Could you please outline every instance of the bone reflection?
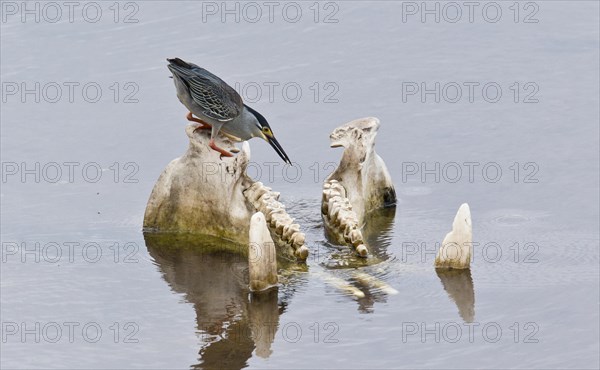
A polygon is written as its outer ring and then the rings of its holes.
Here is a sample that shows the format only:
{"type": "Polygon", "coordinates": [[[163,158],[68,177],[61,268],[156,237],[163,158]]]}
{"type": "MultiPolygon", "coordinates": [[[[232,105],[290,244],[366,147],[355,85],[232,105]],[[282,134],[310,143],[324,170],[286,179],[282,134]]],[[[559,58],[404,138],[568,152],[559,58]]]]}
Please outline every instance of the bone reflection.
{"type": "Polygon", "coordinates": [[[278,326],[279,308],[277,304],[278,292],[276,288],[269,291],[251,294],[250,298],[249,317],[251,324],[251,329],[252,337],[256,345],[256,354],[262,358],[267,358],[272,354],[271,345],[273,343],[278,326]]]}
{"type": "Polygon", "coordinates": [[[459,314],[464,321],[469,323],[474,321],[475,312],[474,311],[474,304],[475,300],[473,283],[470,269],[463,269],[459,270],[455,269],[436,269],[436,273],[440,279],[445,290],[449,296],[455,303],[459,311],[459,314]]]}
{"type": "Polygon", "coordinates": [[[243,368],[254,351],[258,356],[269,357],[272,351],[271,347],[286,298],[279,304],[277,289],[254,295],[250,294],[248,276],[248,247],[214,238],[195,235],[145,233],[146,248],[155,261],[164,279],[174,292],[184,294],[186,300],[193,304],[196,312],[197,329],[201,336],[202,344],[199,350],[199,363],[191,365],[195,368],[243,368]]]}

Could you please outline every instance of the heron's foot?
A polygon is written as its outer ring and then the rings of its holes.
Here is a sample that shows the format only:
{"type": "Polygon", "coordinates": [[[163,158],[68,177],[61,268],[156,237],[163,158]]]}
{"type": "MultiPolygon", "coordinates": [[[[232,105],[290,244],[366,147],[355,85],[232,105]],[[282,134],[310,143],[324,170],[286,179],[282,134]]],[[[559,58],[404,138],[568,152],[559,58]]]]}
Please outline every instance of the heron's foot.
{"type": "Polygon", "coordinates": [[[193,116],[191,112],[189,112],[186,117],[187,120],[193,122],[200,123],[201,125],[194,129],[194,132],[200,129],[209,129],[213,127],[209,124],[193,116]]]}
{"type": "Polygon", "coordinates": [[[194,129],[194,133],[199,130],[202,130],[211,129],[211,126],[201,125],[199,126],[194,129]]]}
{"type": "Polygon", "coordinates": [[[222,156],[227,157],[233,157],[233,154],[221,148],[220,148],[215,144],[214,139],[211,139],[209,143],[210,148],[220,153],[221,153],[222,156]]]}

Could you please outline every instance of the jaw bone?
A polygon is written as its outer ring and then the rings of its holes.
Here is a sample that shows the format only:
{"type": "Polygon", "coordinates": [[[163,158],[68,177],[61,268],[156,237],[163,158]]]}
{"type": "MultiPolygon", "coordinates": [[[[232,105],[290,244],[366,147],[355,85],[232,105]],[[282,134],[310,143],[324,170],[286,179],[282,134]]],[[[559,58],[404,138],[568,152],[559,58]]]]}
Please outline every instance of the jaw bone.
{"type": "MultiPolygon", "coordinates": [[[[308,250],[304,243],[305,238],[298,225],[291,226],[294,220],[286,213],[284,206],[278,201],[279,193],[273,191],[259,182],[255,182],[245,173],[250,159],[250,148],[247,142],[243,143],[241,152],[233,157],[220,157],[219,153],[209,148],[210,130],[195,130],[198,125],[187,125],[186,130],[189,141],[189,148],[183,156],[174,160],[165,168],[157,181],[149,198],[144,217],[144,232],[185,232],[211,235],[248,245],[251,216],[258,211],[263,212],[273,237],[283,254],[293,255],[302,260],[308,256],[308,250]]],[[[233,152],[237,149],[227,137],[219,135],[215,140],[217,146],[233,152]]]]}
{"type": "Polygon", "coordinates": [[[380,156],[374,151],[374,140],[380,124],[378,119],[370,117],[352,121],[334,130],[330,137],[332,147],[345,147],[339,166],[326,180],[323,187],[322,205],[321,211],[327,233],[335,243],[352,245],[356,250],[359,256],[366,257],[368,253],[364,238],[361,229],[365,222],[366,215],[370,212],[380,208],[394,206],[396,202],[396,194],[388,170],[380,156]]]}

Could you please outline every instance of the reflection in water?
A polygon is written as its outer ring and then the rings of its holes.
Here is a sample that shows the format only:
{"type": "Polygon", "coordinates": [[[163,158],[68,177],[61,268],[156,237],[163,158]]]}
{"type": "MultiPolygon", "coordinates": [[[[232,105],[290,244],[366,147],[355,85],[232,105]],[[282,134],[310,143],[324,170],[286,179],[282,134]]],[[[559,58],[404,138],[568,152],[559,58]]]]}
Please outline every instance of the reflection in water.
{"type": "Polygon", "coordinates": [[[459,314],[464,321],[469,323],[474,321],[475,312],[474,311],[474,289],[470,269],[459,270],[455,269],[436,269],[436,273],[440,279],[445,290],[458,307],[459,314]]]}
{"type": "Polygon", "coordinates": [[[202,335],[202,345],[199,351],[199,364],[193,365],[194,368],[244,368],[255,349],[258,356],[266,358],[270,356],[272,343],[279,323],[279,315],[285,310],[285,302],[279,303],[277,288],[258,294],[250,294],[248,287],[248,272],[247,253],[242,246],[213,238],[176,234],[144,234],[146,245],[150,254],[158,266],[165,280],[175,292],[185,294],[186,300],[193,304],[196,312],[198,332],[202,335]]]}
{"type": "Polygon", "coordinates": [[[371,212],[366,216],[366,220],[363,229],[363,234],[365,238],[365,241],[369,247],[371,253],[381,261],[388,260],[387,248],[392,242],[394,222],[396,210],[395,206],[376,210],[371,212]]]}
{"type": "MultiPolygon", "coordinates": [[[[363,234],[369,249],[369,253],[373,256],[377,264],[390,259],[387,249],[391,243],[396,207],[381,208],[371,212],[366,216],[365,224],[363,228],[363,234]]],[[[365,287],[365,297],[359,300],[359,312],[364,313],[372,313],[374,310],[373,306],[376,302],[383,303],[387,302],[387,297],[389,292],[369,285],[359,279],[357,283],[365,287]]]]}
{"type": "MultiPolygon", "coordinates": [[[[393,226],[396,208],[394,207],[380,209],[373,211],[366,215],[365,223],[362,229],[364,238],[369,250],[369,257],[365,259],[357,256],[353,248],[348,246],[339,246],[337,250],[328,255],[323,264],[327,269],[338,269],[357,268],[371,266],[378,264],[389,259],[390,257],[387,252],[387,248],[391,243],[393,235],[393,226]]],[[[327,229],[324,229],[326,239],[331,241],[336,239],[328,234],[327,229]]]]}
{"type": "MultiPolygon", "coordinates": [[[[326,258],[321,264],[327,270],[337,270],[334,272],[325,272],[324,276],[332,274],[329,278],[323,279],[327,284],[336,288],[357,301],[358,305],[358,311],[362,313],[373,313],[375,303],[386,303],[388,294],[396,294],[397,291],[385,283],[386,273],[385,269],[377,269],[376,266],[391,258],[386,249],[391,245],[393,233],[393,226],[396,210],[395,206],[376,210],[371,212],[367,215],[362,231],[369,250],[369,258],[358,257],[353,249],[347,246],[331,247],[336,248],[335,252],[330,252],[326,258]],[[359,297],[354,291],[362,292],[359,297]]],[[[328,240],[333,240],[336,238],[329,237],[325,228],[325,235],[328,240]]]]}
{"type": "Polygon", "coordinates": [[[363,313],[374,313],[374,307],[375,303],[386,303],[388,294],[379,290],[370,289],[369,287],[361,286],[362,289],[365,294],[364,297],[357,300],[358,306],[358,312],[363,313]]]}

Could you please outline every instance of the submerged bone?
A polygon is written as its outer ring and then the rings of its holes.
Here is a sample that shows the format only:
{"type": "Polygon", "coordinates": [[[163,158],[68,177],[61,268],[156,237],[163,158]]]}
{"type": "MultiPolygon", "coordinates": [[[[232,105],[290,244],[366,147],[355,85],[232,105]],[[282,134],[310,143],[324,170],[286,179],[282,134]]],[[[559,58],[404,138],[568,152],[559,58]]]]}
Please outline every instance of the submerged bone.
{"type": "MultiPolygon", "coordinates": [[[[247,141],[243,143],[240,153],[232,157],[220,157],[220,153],[209,148],[210,132],[205,130],[196,131],[197,125],[188,125],[185,130],[189,138],[189,146],[185,154],[169,163],[157,181],[149,198],[144,217],[144,231],[149,232],[186,232],[216,236],[246,245],[249,240],[250,221],[253,214],[258,211],[262,212],[277,244],[285,254],[306,255],[308,248],[303,248],[300,254],[295,252],[304,245],[297,244],[301,237],[295,237],[296,244],[292,243],[293,235],[301,231],[295,229],[284,237],[283,227],[293,223],[293,219],[286,213],[284,205],[279,202],[280,194],[260,182],[255,182],[245,173],[250,159],[250,147],[247,141]]],[[[218,135],[215,139],[215,144],[223,149],[231,151],[236,147],[226,136],[218,135]]]]}
{"type": "Polygon", "coordinates": [[[356,272],[353,277],[362,284],[366,285],[371,286],[382,291],[387,294],[392,295],[398,294],[398,291],[385,282],[375,277],[365,273],[361,272],[356,272]]]}
{"type": "Polygon", "coordinates": [[[452,231],[446,235],[438,252],[435,259],[435,268],[470,269],[472,241],[472,227],[470,209],[467,203],[463,203],[460,207],[454,219],[452,226],[452,231]]]}
{"type": "Polygon", "coordinates": [[[365,296],[364,292],[342,279],[339,278],[329,273],[325,272],[321,272],[317,273],[314,273],[321,278],[325,282],[329,285],[347,294],[349,294],[357,298],[364,298],[365,296]]]}

